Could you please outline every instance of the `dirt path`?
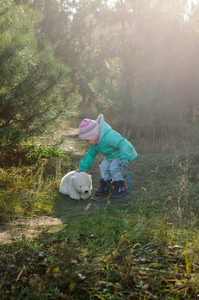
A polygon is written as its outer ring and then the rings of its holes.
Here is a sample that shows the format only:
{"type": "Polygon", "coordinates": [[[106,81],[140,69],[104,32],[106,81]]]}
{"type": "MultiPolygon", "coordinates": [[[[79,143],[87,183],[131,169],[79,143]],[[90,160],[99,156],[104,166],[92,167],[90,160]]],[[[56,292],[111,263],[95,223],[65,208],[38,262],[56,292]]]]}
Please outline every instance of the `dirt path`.
{"type": "Polygon", "coordinates": [[[77,154],[82,155],[83,153],[82,146],[82,142],[79,140],[78,135],[78,128],[76,128],[70,127],[70,124],[66,121],[65,121],[61,123],[60,130],[57,132],[58,138],[63,140],[63,144],[60,147],[66,151],[72,151],[76,153],[77,154]]]}
{"type": "Polygon", "coordinates": [[[38,236],[41,232],[53,226],[55,231],[56,231],[60,230],[63,226],[62,222],[57,218],[47,216],[44,216],[40,217],[36,217],[18,218],[8,223],[0,225],[0,243],[5,244],[5,243],[16,242],[19,240],[31,239],[31,240],[38,236]]]}

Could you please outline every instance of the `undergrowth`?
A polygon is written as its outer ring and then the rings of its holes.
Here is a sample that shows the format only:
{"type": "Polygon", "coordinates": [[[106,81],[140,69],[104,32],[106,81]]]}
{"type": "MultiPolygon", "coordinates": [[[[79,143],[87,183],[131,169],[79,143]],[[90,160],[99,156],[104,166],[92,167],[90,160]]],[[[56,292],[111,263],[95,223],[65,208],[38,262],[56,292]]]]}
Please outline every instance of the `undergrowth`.
{"type": "Polygon", "coordinates": [[[55,234],[45,231],[34,241],[27,238],[18,241],[14,244],[1,247],[0,252],[0,295],[2,299],[106,299],[185,299],[196,299],[199,292],[199,271],[198,256],[199,246],[198,230],[187,231],[178,229],[165,224],[161,217],[149,219],[145,216],[141,217],[137,215],[132,216],[126,208],[121,209],[110,207],[109,209],[97,212],[89,216],[84,216],[73,221],[55,234]]]}
{"type": "Polygon", "coordinates": [[[52,214],[52,209],[53,201],[59,189],[60,176],[74,169],[77,163],[77,156],[72,152],[64,152],[57,149],[47,148],[35,145],[28,145],[26,146],[20,146],[19,148],[5,151],[0,154],[0,203],[0,213],[1,219],[6,219],[13,216],[39,214],[52,214]]]}
{"type": "MultiPolygon", "coordinates": [[[[199,157],[197,153],[187,154],[179,155],[141,155],[136,159],[131,172],[133,191],[133,197],[131,201],[121,205],[102,204],[97,211],[86,213],[82,212],[77,216],[71,217],[67,223],[56,232],[52,233],[51,228],[46,227],[37,238],[31,239],[25,235],[20,239],[12,243],[0,246],[0,299],[78,299],[101,300],[118,299],[199,299],[199,229],[198,218],[199,210],[198,197],[199,187],[198,183],[199,157]]],[[[1,174],[0,181],[0,203],[1,221],[16,215],[30,216],[52,214],[54,203],[59,200],[57,196],[61,177],[69,171],[75,169],[80,158],[70,152],[63,152],[56,149],[43,148],[39,146],[30,145],[0,155],[1,174]]]]}

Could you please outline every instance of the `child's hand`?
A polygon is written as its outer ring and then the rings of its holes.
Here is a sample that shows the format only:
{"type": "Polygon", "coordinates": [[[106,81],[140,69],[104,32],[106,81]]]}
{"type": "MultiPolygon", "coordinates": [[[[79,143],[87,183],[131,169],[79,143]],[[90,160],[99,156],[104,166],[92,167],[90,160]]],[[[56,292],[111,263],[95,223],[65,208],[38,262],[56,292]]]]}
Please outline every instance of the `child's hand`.
{"type": "Polygon", "coordinates": [[[74,171],[76,172],[81,172],[82,170],[81,169],[77,169],[77,170],[74,171]]]}
{"type": "Polygon", "coordinates": [[[119,163],[125,167],[128,167],[128,163],[124,162],[121,162],[119,163]]]}

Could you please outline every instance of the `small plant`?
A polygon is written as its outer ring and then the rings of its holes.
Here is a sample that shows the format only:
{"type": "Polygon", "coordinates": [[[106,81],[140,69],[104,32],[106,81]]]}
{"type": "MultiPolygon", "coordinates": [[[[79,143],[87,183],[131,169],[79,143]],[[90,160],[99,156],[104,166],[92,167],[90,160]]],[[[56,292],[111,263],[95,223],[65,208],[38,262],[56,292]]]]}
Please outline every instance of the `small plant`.
{"type": "MultiPolygon", "coordinates": [[[[43,158],[58,157],[65,157],[69,154],[64,153],[63,151],[56,148],[46,148],[42,146],[38,145],[29,145],[29,150],[27,154],[26,153],[26,158],[29,163],[34,163],[39,159],[43,158]]],[[[71,155],[73,154],[71,153],[70,153],[71,155]]]]}

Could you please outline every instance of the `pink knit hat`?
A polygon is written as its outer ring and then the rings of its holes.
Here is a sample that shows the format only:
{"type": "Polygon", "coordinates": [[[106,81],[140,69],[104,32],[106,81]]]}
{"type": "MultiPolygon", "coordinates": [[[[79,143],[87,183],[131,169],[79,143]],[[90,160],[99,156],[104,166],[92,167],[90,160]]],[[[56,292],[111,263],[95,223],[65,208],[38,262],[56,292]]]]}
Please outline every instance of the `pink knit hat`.
{"type": "Polygon", "coordinates": [[[94,120],[89,119],[85,118],[81,123],[79,127],[79,135],[80,139],[85,140],[89,140],[98,141],[99,137],[99,133],[100,131],[98,122],[97,122],[94,120]]]}

